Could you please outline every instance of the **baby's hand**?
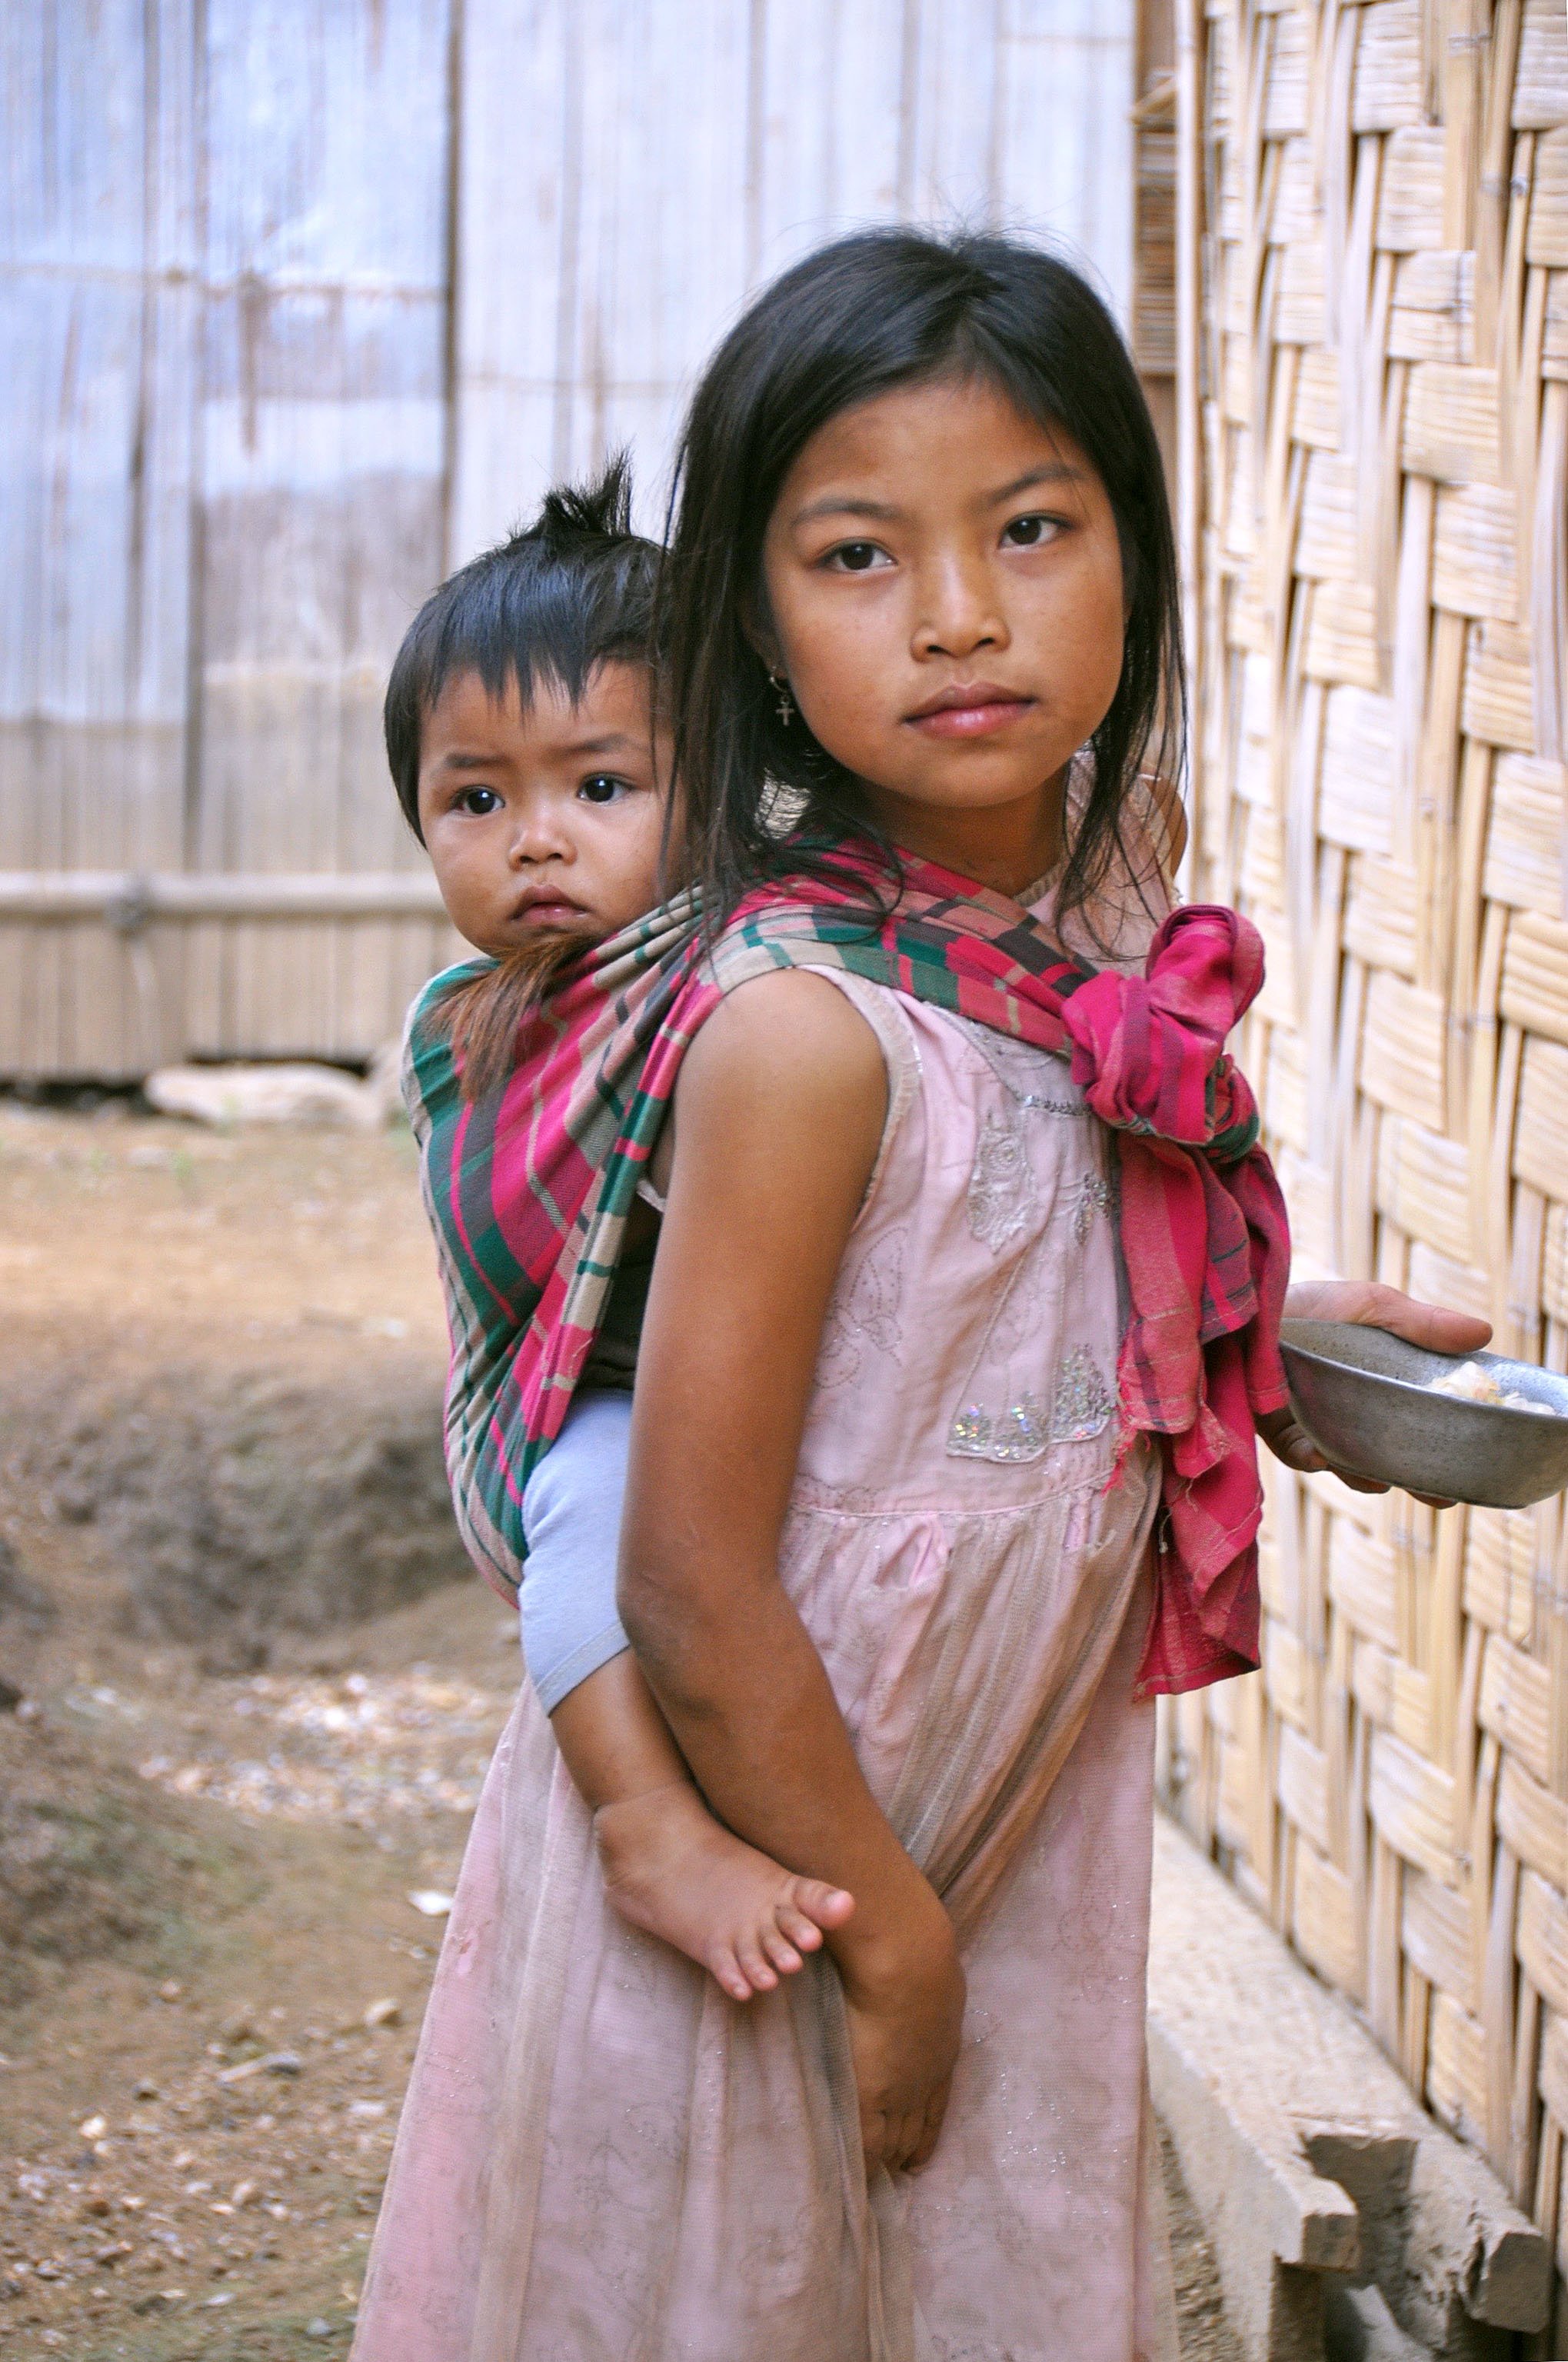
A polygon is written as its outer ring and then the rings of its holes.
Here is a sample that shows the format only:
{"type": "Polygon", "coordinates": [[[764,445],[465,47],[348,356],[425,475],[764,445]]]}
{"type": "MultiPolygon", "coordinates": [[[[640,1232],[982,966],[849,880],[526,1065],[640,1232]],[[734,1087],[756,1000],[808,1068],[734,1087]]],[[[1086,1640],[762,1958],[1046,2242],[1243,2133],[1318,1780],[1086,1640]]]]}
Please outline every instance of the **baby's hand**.
{"type": "Polygon", "coordinates": [[[680,1950],[705,1968],[731,1998],[741,2003],[777,1987],[781,1976],[797,1972],[823,1942],[823,1934],[844,1926],[856,1908],[851,1895],[818,1881],[797,1876],[734,1836],[710,1815],[694,1785],[682,1780],[601,1807],[595,1816],[595,1836],[609,1900],[626,1920],[680,1950]]]}

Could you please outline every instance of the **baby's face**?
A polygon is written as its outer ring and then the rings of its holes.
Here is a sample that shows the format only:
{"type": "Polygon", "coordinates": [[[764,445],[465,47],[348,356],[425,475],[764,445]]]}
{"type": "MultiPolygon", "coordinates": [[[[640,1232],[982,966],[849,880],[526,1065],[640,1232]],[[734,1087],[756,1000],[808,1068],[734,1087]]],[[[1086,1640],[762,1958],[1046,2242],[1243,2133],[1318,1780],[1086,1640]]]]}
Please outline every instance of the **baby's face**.
{"type": "Polygon", "coordinates": [[[608,663],[598,668],[575,706],[558,685],[541,678],[525,712],[513,679],[495,700],[474,672],[450,679],[424,723],[419,780],[419,820],[444,902],[457,930],[477,948],[499,956],[546,934],[602,941],[652,907],[658,898],[658,859],[668,778],[668,741],[652,722],[649,676],[630,663],[608,663]]]}

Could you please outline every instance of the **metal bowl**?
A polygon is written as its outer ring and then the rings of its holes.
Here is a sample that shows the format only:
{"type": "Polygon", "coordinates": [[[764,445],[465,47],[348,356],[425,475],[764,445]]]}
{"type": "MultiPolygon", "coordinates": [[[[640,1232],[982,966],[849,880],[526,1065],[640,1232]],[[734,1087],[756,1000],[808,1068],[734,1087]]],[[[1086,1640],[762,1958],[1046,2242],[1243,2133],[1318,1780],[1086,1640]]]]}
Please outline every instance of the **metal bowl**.
{"type": "Polygon", "coordinates": [[[1350,1323],[1288,1319],[1281,1325],[1282,1351],[1297,1417],[1317,1445],[1336,1465],[1410,1491],[1482,1506],[1513,1508],[1527,1507],[1568,1486],[1568,1378],[1487,1352],[1452,1357],[1423,1350],[1384,1330],[1350,1323]],[[1469,1361],[1493,1371],[1504,1387],[1551,1407],[1551,1417],[1430,1392],[1432,1382],[1469,1361]]]}

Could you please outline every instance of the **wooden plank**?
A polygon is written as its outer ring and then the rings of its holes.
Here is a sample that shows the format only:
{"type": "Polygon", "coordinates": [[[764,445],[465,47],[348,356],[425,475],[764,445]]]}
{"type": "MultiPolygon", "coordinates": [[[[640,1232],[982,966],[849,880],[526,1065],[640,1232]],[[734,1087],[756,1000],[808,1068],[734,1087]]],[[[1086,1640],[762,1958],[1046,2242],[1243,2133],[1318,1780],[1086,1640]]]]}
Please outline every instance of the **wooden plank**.
{"type": "MultiPolygon", "coordinates": [[[[256,876],[422,874],[383,776],[377,712],[386,665],[412,610],[448,560],[495,536],[557,475],[631,440],[652,516],[686,386],[747,288],[808,243],[855,220],[960,214],[1044,228],[1086,250],[1120,303],[1130,281],[1132,10],[997,0],[960,19],[931,0],[868,0],[865,8],[663,0],[630,16],[603,0],[471,0],[458,21],[449,0],[357,0],[306,17],[278,0],[104,0],[88,45],[50,0],[17,19],[10,168],[19,199],[0,263],[0,330],[23,363],[8,379],[7,441],[40,458],[0,486],[11,568],[0,648],[0,867],[256,876]]],[[[429,922],[389,917],[149,927],[154,987],[127,985],[120,939],[74,920],[0,930],[0,1037],[41,1069],[145,1055],[149,1009],[176,1027],[163,1049],[372,1044],[405,969],[432,954],[429,922]]]]}
{"type": "Polygon", "coordinates": [[[577,476],[595,469],[616,443],[632,443],[651,517],[657,511],[683,391],[690,372],[736,312],[746,288],[746,188],[748,170],[749,17],[716,0],[627,11],[612,0],[591,0],[577,12],[580,41],[581,160],[572,280],[562,283],[562,319],[574,372],[553,465],[577,476]],[[668,126],[684,115],[697,128],[690,139],[670,141],[668,126]]]}
{"type": "MultiPolygon", "coordinates": [[[[0,620],[0,862],[17,865],[165,864],[181,860],[189,635],[188,566],[192,410],[197,315],[190,281],[193,189],[190,13],[172,0],[151,11],[113,0],[85,44],[66,12],[43,7],[17,21],[8,126],[13,205],[0,263],[0,337],[12,361],[0,393],[0,433],[17,459],[0,488],[0,526],[9,556],[0,620]],[[149,21],[171,54],[156,80],[145,71],[149,21]]],[[[13,1071],[122,1073],[165,1051],[164,995],[143,958],[137,986],[115,941],[92,929],[7,938],[0,953],[0,1032],[12,1043],[13,1071]]]]}
{"type": "Polygon", "coordinates": [[[581,175],[581,23],[575,11],[530,0],[488,0],[463,9],[458,55],[457,119],[463,128],[454,171],[456,218],[452,227],[452,482],[447,557],[458,564],[489,545],[536,506],[540,491],[561,470],[573,364],[574,282],[581,175]],[[527,138],[519,140],[516,93],[529,94],[527,138]]]}
{"type": "MultiPolygon", "coordinates": [[[[1120,316],[1127,317],[1132,284],[1133,196],[1133,9],[1120,0],[1101,10],[1087,0],[1006,0],[999,75],[999,151],[996,203],[1000,219],[1061,242],[1091,266],[1092,274],[1120,316]],[[1042,138],[1040,127],[1049,120],[1052,135],[1042,138]]],[[[948,8],[944,12],[961,39],[969,12],[948,8]]]]}
{"type": "MultiPolygon", "coordinates": [[[[401,821],[379,747],[379,709],[385,670],[412,612],[442,571],[447,489],[446,346],[448,14],[445,0],[408,0],[394,9],[356,0],[325,14],[303,50],[293,12],[244,0],[209,0],[205,19],[208,281],[202,410],[201,712],[191,852],[197,867],[230,871],[419,869],[423,859],[401,821]]],[[[326,923],[228,931],[223,945],[222,1025],[214,1008],[198,1011],[204,1047],[370,1051],[396,1024],[393,1009],[379,1014],[370,1040],[349,1027],[341,1001],[356,998],[367,938],[326,923]]]]}
{"type": "Polygon", "coordinates": [[[0,919],[48,922],[72,917],[94,917],[127,934],[161,921],[244,917],[439,917],[443,908],[433,875],[426,869],[382,873],[351,869],[337,873],[199,872],[155,873],[79,869],[0,872],[0,919]]]}
{"type": "MultiPolygon", "coordinates": [[[[1014,204],[1032,211],[1021,184],[1038,175],[1045,151],[1057,143],[1032,143],[1027,155],[1007,144],[1004,114],[1016,80],[1028,81],[1040,33],[1008,42],[1009,0],[977,0],[961,11],[936,0],[912,0],[906,16],[911,29],[908,116],[904,128],[900,211],[918,219],[959,218],[978,226],[998,220],[1001,208],[1003,171],[1008,169],[1014,204]]],[[[1073,86],[1072,68],[1083,52],[1079,44],[1056,61],[1066,82],[1058,100],[1066,118],[1080,94],[1073,86]]],[[[1131,100],[1131,54],[1126,61],[1126,87],[1131,100]]],[[[1132,172],[1130,151],[1126,174],[1130,198],[1132,172]]],[[[1125,136],[1115,144],[1131,148],[1125,136]]]]}
{"type": "Polygon", "coordinates": [[[759,0],[747,11],[713,0],[657,0],[630,15],[605,1],[572,9],[562,0],[485,0],[462,15],[454,335],[452,553],[465,557],[531,505],[552,475],[589,469],[616,439],[632,443],[646,519],[656,520],[682,400],[701,360],[748,291],[824,237],[870,219],[1003,220],[1084,249],[1121,309],[1131,280],[1132,7],[1065,12],[1046,0],[997,0],[958,16],[932,0],[877,0],[847,12],[821,0],[759,0]],[[518,161],[515,92],[535,94],[525,158],[518,161]],[[679,142],[668,137],[674,119],[690,127],[679,142]]]}
{"type": "Polygon", "coordinates": [[[799,0],[797,6],[763,6],[757,52],[752,63],[751,144],[746,161],[749,223],[745,274],[747,286],[762,282],[800,257],[824,235],[867,221],[893,220],[900,212],[901,160],[905,150],[905,8],[901,0],[866,0],[865,6],[845,11],[829,0],[799,0]],[[806,89],[815,94],[815,105],[802,106],[799,97],[806,89]]]}

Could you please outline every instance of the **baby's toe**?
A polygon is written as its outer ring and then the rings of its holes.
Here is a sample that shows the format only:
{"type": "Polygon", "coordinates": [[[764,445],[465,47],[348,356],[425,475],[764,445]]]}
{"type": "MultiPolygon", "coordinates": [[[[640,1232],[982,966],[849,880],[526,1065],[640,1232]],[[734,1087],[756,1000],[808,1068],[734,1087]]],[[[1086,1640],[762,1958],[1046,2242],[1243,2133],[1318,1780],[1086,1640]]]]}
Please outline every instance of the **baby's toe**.
{"type": "Polygon", "coordinates": [[[743,2003],[753,1997],[753,1987],[734,1951],[726,1947],[713,1946],[707,1955],[706,1965],[723,1991],[732,1999],[743,2003]]]}
{"type": "Polygon", "coordinates": [[[785,1938],[801,1951],[812,1952],[821,1948],[823,1941],[823,1932],[817,1925],[787,1901],[777,1905],[775,1915],[778,1928],[785,1938]]]}
{"type": "Polygon", "coordinates": [[[792,1974],[802,1966],[802,1956],[778,1925],[765,1925],[759,1931],[760,1944],[772,1966],[782,1974],[792,1974]]]}
{"type": "Polygon", "coordinates": [[[855,1907],[853,1897],[846,1892],[817,1880],[796,1878],[790,1882],[788,1902],[819,1927],[832,1929],[842,1926],[851,1915],[855,1907]]]}
{"type": "Polygon", "coordinates": [[[755,1933],[750,1933],[736,1944],[734,1950],[738,1965],[752,1992],[758,1992],[773,1990],[778,1982],[778,1975],[764,1953],[755,1933]]]}

